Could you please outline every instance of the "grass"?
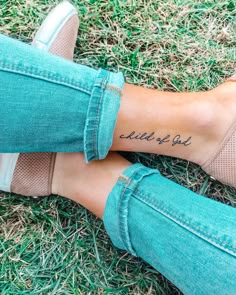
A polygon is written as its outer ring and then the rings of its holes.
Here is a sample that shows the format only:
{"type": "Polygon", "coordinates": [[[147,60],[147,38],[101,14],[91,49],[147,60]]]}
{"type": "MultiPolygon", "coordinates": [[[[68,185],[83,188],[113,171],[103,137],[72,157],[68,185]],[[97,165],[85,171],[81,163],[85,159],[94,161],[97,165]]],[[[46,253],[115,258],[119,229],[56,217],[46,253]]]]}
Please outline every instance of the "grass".
{"type": "MultiPolygon", "coordinates": [[[[139,0],[117,1],[76,0],[72,2],[78,7],[81,23],[74,61],[97,67],[122,70],[129,82],[153,88],[175,91],[197,91],[211,89],[233,73],[236,67],[236,5],[234,0],[173,0],[151,1],[139,0]]],[[[0,291],[2,295],[9,294],[163,294],[180,294],[177,288],[144,262],[114,248],[106,234],[102,223],[80,206],[68,200],[54,196],[41,199],[35,199],[2,193],[0,199],[0,291]]],[[[150,167],[157,168],[167,177],[194,191],[232,206],[236,206],[236,191],[213,180],[194,164],[180,160],[161,156],[138,153],[134,154],[127,153],[123,155],[133,162],[141,162],[150,167]]],[[[35,31],[50,10],[58,1],[48,0],[0,0],[0,32],[29,43],[35,31]]]]}

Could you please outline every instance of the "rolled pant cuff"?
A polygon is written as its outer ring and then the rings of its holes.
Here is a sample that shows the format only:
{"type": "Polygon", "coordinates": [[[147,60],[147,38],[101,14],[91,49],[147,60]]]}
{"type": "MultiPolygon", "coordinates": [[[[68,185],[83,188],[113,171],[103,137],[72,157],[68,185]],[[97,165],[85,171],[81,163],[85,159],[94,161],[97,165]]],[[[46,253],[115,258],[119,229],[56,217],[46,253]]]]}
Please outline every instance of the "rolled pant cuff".
{"type": "Polygon", "coordinates": [[[122,90],[124,86],[124,78],[122,73],[114,73],[101,69],[99,71],[92,90],[89,103],[84,133],[84,148],[85,158],[87,162],[98,159],[104,159],[106,156],[112,144],[114,129],[116,124],[118,112],[120,107],[120,99],[122,90]]]}
{"type": "Polygon", "coordinates": [[[148,176],[152,174],[160,174],[158,170],[151,169],[146,167],[141,164],[137,163],[132,165],[125,170],[119,178],[116,184],[110,194],[108,198],[103,218],[104,224],[107,232],[111,239],[113,243],[116,247],[127,251],[133,255],[137,256],[132,244],[130,236],[128,223],[129,203],[132,195],[139,185],[144,177],[148,176]]]}

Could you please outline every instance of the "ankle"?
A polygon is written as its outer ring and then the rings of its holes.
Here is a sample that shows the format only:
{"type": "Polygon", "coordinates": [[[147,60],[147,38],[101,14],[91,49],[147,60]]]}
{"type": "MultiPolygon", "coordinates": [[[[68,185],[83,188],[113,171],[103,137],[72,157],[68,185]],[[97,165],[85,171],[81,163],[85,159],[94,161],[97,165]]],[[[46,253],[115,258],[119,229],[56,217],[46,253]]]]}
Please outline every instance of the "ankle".
{"type": "Polygon", "coordinates": [[[229,101],[235,102],[236,100],[236,81],[226,80],[225,82],[219,85],[215,88],[211,90],[218,98],[220,100],[225,103],[229,101]]]}
{"type": "Polygon", "coordinates": [[[205,91],[207,92],[203,92],[197,93],[197,97],[193,97],[193,102],[189,108],[189,115],[188,113],[189,122],[186,122],[190,127],[193,133],[202,137],[208,138],[215,135],[215,127],[219,110],[219,105],[217,101],[215,99],[215,94],[210,91],[205,91]]]}
{"type": "Polygon", "coordinates": [[[236,83],[228,81],[211,90],[208,92],[209,102],[208,106],[203,113],[199,118],[200,122],[204,117],[203,121],[206,121],[206,125],[200,130],[204,139],[202,146],[200,144],[201,157],[195,162],[201,166],[208,158],[214,154],[219,146],[234,123],[236,118],[236,83]],[[202,147],[204,146],[204,155],[202,152],[202,147]],[[206,120],[206,115],[208,119],[206,120]]]}
{"type": "Polygon", "coordinates": [[[224,118],[224,122],[231,122],[231,124],[235,121],[236,117],[236,83],[233,81],[227,81],[222,84],[218,86],[211,91],[212,92],[220,107],[221,116],[225,117],[224,118]]]}
{"type": "Polygon", "coordinates": [[[221,87],[205,92],[198,93],[195,99],[193,93],[193,104],[191,105],[188,117],[189,117],[189,121],[186,121],[186,125],[189,125],[192,131],[193,137],[195,144],[190,154],[186,157],[186,159],[194,162],[201,165],[213,154],[219,145],[222,141],[230,127],[235,119],[236,113],[236,105],[231,105],[232,99],[232,95],[230,95],[230,89],[225,87],[221,87]],[[235,107],[235,112],[233,111],[235,107]]]}
{"type": "Polygon", "coordinates": [[[74,189],[75,185],[79,185],[81,180],[82,176],[80,178],[80,174],[83,175],[83,170],[85,169],[86,165],[83,154],[81,153],[57,153],[56,157],[55,162],[54,172],[52,182],[52,192],[53,194],[57,194],[63,196],[69,196],[71,192],[74,192],[74,189]]]}
{"type": "Polygon", "coordinates": [[[117,154],[110,153],[104,161],[93,161],[92,163],[86,164],[82,153],[57,153],[55,164],[54,174],[52,184],[52,190],[53,194],[57,194],[68,198],[75,201],[91,211],[96,215],[101,218],[103,213],[108,195],[117,181],[120,175],[130,164],[130,163],[117,154]]]}

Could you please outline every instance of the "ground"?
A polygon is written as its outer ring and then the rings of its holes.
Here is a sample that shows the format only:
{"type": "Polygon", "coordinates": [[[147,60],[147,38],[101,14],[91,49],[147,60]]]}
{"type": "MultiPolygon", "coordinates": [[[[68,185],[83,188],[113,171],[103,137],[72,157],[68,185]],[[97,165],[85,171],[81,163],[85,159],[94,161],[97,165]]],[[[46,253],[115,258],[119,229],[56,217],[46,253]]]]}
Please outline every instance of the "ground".
{"type": "MultiPolygon", "coordinates": [[[[110,0],[75,0],[71,2],[78,8],[81,23],[76,48],[75,61],[83,64],[110,69],[122,70],[129,82],[148,87],[174,91],[197,91],[210,89],[222,82],[233,73],[236,67],[236,5],[234,0],[219,1],[215,0],[166,0],[158,1],[130,0],[126,1],[110,0]]],[[[151,267],[142,261],[114,248],[105,232],[102,222],[77,204],[57,196],[52,196],[41,199],[36,199],[8,194],[1,192],[0,200],[0,294],[74,294],[181,294],[175,287],[151,267]]],[[[161,156],[138,153],[132,154],[127,153],[123,155],[134,162],[141,162],[150,167],[158,169],[168,178],[194,191],[232,206],[236,206],[236,190],[223,185],[213,180],[196,165],[181,160],[161,156]]],[[[49,11],[59,1],[47,0],[0,0],[0,32],[28,43],[49,11]]]]}

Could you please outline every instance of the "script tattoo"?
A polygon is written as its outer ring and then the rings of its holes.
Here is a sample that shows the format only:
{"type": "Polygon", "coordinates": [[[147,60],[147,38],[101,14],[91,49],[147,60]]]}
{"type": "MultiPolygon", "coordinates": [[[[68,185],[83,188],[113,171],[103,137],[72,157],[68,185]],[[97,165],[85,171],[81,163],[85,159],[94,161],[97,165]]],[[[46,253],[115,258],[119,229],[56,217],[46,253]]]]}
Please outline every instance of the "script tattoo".
{"type": "Polygon", "coordinates": [[[122,135],[121,134],[120,138],[125,139],[135,139],[144,140],[151,141],[155,139],[155,137],[153,137],[154,133],[155,132],[153,132],[149,134],[145,133],[147,132],[141,134],[141,133],[136,134],[135,130],[134,132],[133,130],[128,136],[122,135]]]}
{"type": "Polygon", "coordinates": [[[174,146],[178,144],[183,144],[181,145],[187,146],[191,144],[191,137],[189,137],[185,140],[183,142],[180,135],[176,135],[173,139],[172,142],[172,146],[174,146]]]}
{"type": "Polygon", "coordinates": [[[161,137],[156,138],[156,141],[160,144],[161,144],[165,143],[170,142],[170,135],[167,135],[163,138],[159,138],[161,137]]]}
{"type": "Polygon", "coordinates": [[[155,132],[146,133],[148,132],[140,133],[138,133],[134,131],[127,135],[123,134],[119,135],[121,139],[138,140],[150,142],[151,141],[156,141],[159,145],[164,144],[171,143],[172,146],[180,145],[187,146],[191,145],[191,141],[192,137],[190,136],[186,139],[182,139],[180,134],[178,134],[174,136],[172,136],[169,134],[163,137],[159,137],[155,135],[155,132]]]}

